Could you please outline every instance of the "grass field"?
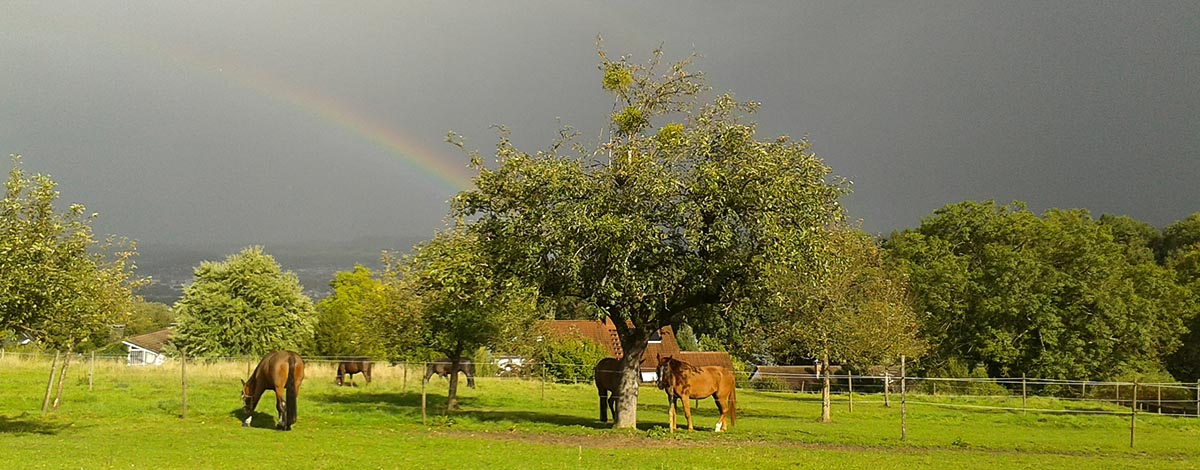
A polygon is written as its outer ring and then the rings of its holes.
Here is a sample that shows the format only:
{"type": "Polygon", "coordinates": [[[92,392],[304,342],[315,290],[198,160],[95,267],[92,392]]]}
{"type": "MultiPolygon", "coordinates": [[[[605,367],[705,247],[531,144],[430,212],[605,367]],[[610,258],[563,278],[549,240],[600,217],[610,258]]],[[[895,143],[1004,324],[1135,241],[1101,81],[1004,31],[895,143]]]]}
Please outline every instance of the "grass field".
{"type": "MultiPolygon", "coordinates": [[[[292,432],[273,431],[275,413],[272,392],[266,393],[250,428],[239,427],[240,379],[245,377],[247,364],[188,365],[188,411],[182,419],[179,365],[131,368],[111,363],[96,363],[92,391],[88,390],[87,365],[74,364],[69,371],[60,410],[42,416],[40,409],[49,363],[9,357],[0,360],[0,454],[15,468],[230,468],[241,466],[288,468],[743,468],[1200,468],[1200,419],[1138,414],[1135,449],[1129,446],[1129,416],[1057,414],[959,409],[910,404],[907,441],[901,443],[898,398],[887,409],[873,396],[857,396],[852,414],[843,399],[835,403],[833,424],[819,424],[820,403],[817,395],[762,393],[739,389],[737,423],[729,433],[711,433],[717,415],[711,401],[700,402],[696,432],[667,433],[666,399],[660,391],[644,386],[639,393],[639,430],[613,430],[599,422],[595,389],[587,385],[549,384],[533,381],[481,378],[476,389],[461,388],[461,411],[444,415],[446,381],[435,377],[429,384],[427,424],[421,425],[419,382],[410,370],[406,385],[401,367],[379,367],[372,385],[334,387],[332,365],[311,363],[299,399],[299,419],[292,432]]],[[[1035,398],[1030,406],[1059,410],[1080,405],[1035,398]]],[[[913,401],[934,401],[932,397],[916,396],[913,401]]]]}

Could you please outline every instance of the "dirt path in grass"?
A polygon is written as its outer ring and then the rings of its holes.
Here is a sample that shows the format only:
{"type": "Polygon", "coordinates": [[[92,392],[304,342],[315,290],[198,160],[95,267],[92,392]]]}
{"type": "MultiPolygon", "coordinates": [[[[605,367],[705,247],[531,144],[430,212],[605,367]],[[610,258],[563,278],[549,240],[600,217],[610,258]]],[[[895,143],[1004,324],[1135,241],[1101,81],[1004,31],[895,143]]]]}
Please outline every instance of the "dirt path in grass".
{"type": "MultiPolygon", "coordinates": [[[[434,432],[434,436],[473,438],[527,444],[595,449],[672,449],[720,446],[725,447],[779,447],[846,452],[880,452],[914,454],[924,454],[938,452],[978,453],[999,455],[1012,454],[1075,457],[1087,456],[1098,457],[1108,456],[1117,457],[1129,454],[1098,451],[1062,451],[1018,449],[959,448],[895,446],[867,446],[839,444],[808,443],[789,441],[710,439],[695,440],[685,437],[680,438],[621,435],[590,436],[519,432],[458,432],[442,433],[434,432]]],[[[1160,454],[1154,457],[1168,458],[1187,458],[1185,454],[1174,455],[1160,454]]]]}

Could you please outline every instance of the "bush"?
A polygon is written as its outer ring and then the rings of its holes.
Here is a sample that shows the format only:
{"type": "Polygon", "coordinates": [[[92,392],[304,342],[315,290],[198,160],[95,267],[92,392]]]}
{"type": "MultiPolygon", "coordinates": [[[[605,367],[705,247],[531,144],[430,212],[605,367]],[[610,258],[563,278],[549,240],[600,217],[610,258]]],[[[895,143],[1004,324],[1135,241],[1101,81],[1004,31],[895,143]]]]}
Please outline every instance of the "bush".
{"type": "Polygon", "coordinates": [[[539,354],[538,363],[542,365],[548,380],[570,382],[589,382],[593,380],[595,364],[603,358],[609,357],[607,350],[599,344],[593,341],[579,337],[557,338],[551,337],[549,341],[545,341],[539,354]]]}

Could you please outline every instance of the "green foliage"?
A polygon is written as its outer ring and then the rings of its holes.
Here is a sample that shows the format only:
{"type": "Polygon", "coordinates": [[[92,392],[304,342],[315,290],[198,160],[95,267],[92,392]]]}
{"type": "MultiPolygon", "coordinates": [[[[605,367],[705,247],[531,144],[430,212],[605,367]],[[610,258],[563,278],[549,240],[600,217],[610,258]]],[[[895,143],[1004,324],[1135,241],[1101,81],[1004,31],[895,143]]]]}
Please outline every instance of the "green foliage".
{"type": "Polygon", "coordinates": [[[1040,217],[1028,212],[1023,205],[999,206],[990,201],[952,204],[937,211],[916,229],[893,235],[886,246],[911,280],[924,335],[934,347],[926,363],[935,366],[953,357],[985,365],[993,377],[1024,373],[1047,378],[1108,378],[1127,371],[1160,369],[1164,358],[1178,347],[1185,320],[1196,316],[1196,303],[1165,269],[1142,256],[1130,256],[1132,233],[1149,233],[1142,229],[1113,231],[1117,224],[1096,222],[1083,210],[1048,210],[1040,217]]]}
{"type": "Polygon", "coordinates": [[[558,337],[551,335],[543,340],[539,346],[537,361],[545,369],[548,379],[564,382],[591,382],[594,378],[594,366],[602,359],[609,357],[609,353],[602,345],[578,335],[570,335],[566,337],[558,337]]]}
{"type": "MultiPolygon", "coordinates": [[[[516,149],[503,129],[495,151],[496,164],[486,166],[472,153],[476,187],[453,198],[453,216],[469,221],[497,271],[520,278],[546,297],[572,296],[581,299],[615,323],[623,348],[630,357],[639,359],[651,334],[663,326],[687,322],[703,333],[719,332],[736,340],[735,331],[758,311],[753,305],[773,252],[806,250],[812,230],[843,217],[837,199],[847,191],[845,182],[830,176],[831,170],[811,152],[808,141],[783,138],[759,140],[755,125],[744,120],[759,104],[737,101],[725,94],[703,102],[701,94],[707,89],[687,58],[662,69],[660,50],[645,64],[633,64],[623,57],[613,61],[600,51],[604,88],[613,92],[617,112],[605,141],[590,149],[566,133],[546,151],[530,154],[516,149]],[[660,132],[647,134],[656,124],[665,126],[660,132]]],[[[633,371],[626,367],[625,384],[632,384],[633,371]]],[[[625,410],[632,401],[631,395],[621,406],[625,410]]]]}
{"type": "MultiPolygon", "coordinates": [[[[969,381],[938,382],[936,388],[938,393],[949,393],[955,395],[994,396],[1002,396],[1010,394],[1007,388],[992,381],[988,381],[989,377],[987,369],[981,364],[977,364],[970,368],[965,361],[955,357],[947,360],[938,367],[927,370],[926,377],[976,379],[969,381]]],[[[933,393],[932,387],[926,387],[928,392],[933,393]]]]}
{"type": "Polygon", "coordinates": [[[303,292],[297,277],[292,272],[284,272],[272,257],[264,253],[260,246],[247,248],[221,262],[204,262],[196,269],[193,283],[186,288],[175,309],[178,314],[178,327],[171,337],[174,346],[186,352],[189,357],[259,356],[275,350],[290,349],[305,353],[311,352],[316,315],[312,302],[303,292]]]}
{"type": "Polygon", "coordinates": [[[175,314],[168,305],[156,302],[135,301],[131,307],[131,314],[124,331],[125,336],[135,336],[161,330],[168,327],[175,318],[175,314]]]}
{"type": "Polygon", "coordinates": [[[136,254],[135,245],[111,237],[102,242],[95,240],[90,226],[97,214],[86,215],[83,205],[73,204],[60,213],[54,206],[59,194],[53,181],[46,175],[27,176],[20,168],[20,157],[14,155],[0,208],[0,330],[13,330],[23,333],[52,348],[77,351],[91,346],[107,344],[114,325],[125,323],[134,297],[133,292],[146,281],[135,277],[132,259],[136,254]]]}
{"type": "Polygon", "coordinates": [[[1190,215],[1184,219],[1173,223],[1164,228],[1161,242],[1157,248],[1156,252],[1159,260],[1165,260],[1178,250],[1185,250],[1192,246],[1200,242],[1200,211],[1190,215]]]}
{"type": "Polygon", "coordinates": [[[691,326],[683,323],[675,332],[675,337],[681,351],[700,351],[700,347],[699,340],[697,339],[691,326]]]}
{"type": "Polygon", "coordinates": [[[337,272],[330,284],[333,291],[331,295],[318,302],[316,306],[318,320],[315,329],[315,354],[324,357],[349,357],[353,356],[382,357],[384,353],[377,336],[367,328],[363,318],[367,309],[380,303],[383,292],[382,283],[372,278],[370,270],[357,264],[352,272],[337,272]]]}
{"type": "Polygon", "coordinates": [[[749,383],[752,388],[756,390],[771,391],[785,391],[789,390],[789,386],[782,378],[773,376],[767,376],[751,382],[749,383]]]}
{"type": "Polygon", "coordinates": [[[880,364],[887,365],[898,362],[901,355],[919,356],[926,347],[917,336],[918,322],[909,302],[907,282],[902,274],[888,268],[884,261],[884,254],[873,239],[856,228],[845,225],[831,225],[817,232],[826,240],[797,258],[782,258],[773,266],[769,284],[772,316],[760,327],[768,351],[778,363],[797,363],[817,357],[827,363],[845,363],[866,366],[880,364]]]}

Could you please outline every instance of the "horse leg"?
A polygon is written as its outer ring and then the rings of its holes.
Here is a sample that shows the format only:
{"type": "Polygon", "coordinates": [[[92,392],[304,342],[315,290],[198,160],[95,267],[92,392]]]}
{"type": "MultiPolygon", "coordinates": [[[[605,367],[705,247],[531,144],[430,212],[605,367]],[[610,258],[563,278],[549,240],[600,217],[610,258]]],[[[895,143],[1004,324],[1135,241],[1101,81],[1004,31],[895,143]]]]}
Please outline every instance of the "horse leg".
{"type": "Polygon", "coordinates": [[[719,413],[719,417],[718,421],[715,426],[714,432],[719,432],[723,431],[725,420],[725,408],[719,399],[717,394],[713,394],[713,398],[719,413]]]}
{"type": "Polygon", "coordinates": [[[279,420],[277,424],[277,429],[283,430],[287,430],[289,421],[288,419],[285,395],[276,389],[277,409],[279,420]]]}
{"type": "Polygon", "coordinates": [[[608,395],[607,391],[601,390],[599,392],[599,397],[600,419],[601,423],[607,423],[608,405],[608,395]]]}
{"type": "Polygon", "coordinates": [[[683,397],[683,405],[685,417],[687,422],[689,431],[694,431],[691,412],[690,401],[690,397],[683,397]]]}
{"type": "Polygon", "coordinates": [[[672,433],[676,431],[676,405],[677,397],[669,396],[669,428],[672,433]]]}

